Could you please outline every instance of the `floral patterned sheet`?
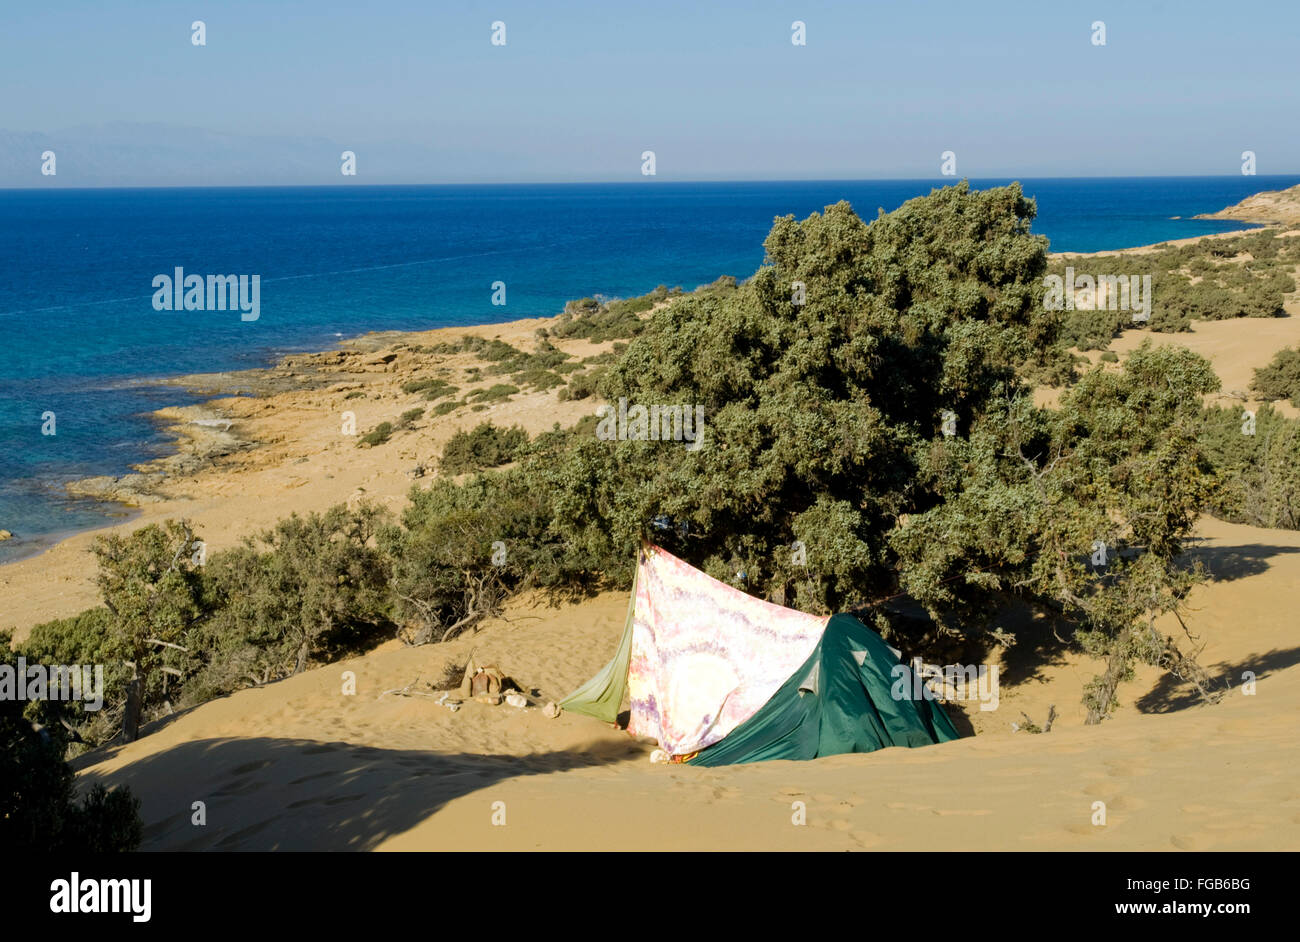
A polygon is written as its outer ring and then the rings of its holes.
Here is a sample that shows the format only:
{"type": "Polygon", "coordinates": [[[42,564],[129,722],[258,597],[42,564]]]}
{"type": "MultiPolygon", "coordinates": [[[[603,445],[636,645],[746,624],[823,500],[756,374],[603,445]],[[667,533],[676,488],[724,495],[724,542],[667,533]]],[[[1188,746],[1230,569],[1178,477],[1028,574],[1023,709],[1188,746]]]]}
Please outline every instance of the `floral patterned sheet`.
{"type": "Polygon", "coordinates": [[[814,616],[763,601],[716,580],[656,546],[647,546],[640,555],[628,686],[631,705],[629,732],[655,738],[671,756],[691,754],[719,741],[760,708],[812,653],[830,617],[814,616]]]}

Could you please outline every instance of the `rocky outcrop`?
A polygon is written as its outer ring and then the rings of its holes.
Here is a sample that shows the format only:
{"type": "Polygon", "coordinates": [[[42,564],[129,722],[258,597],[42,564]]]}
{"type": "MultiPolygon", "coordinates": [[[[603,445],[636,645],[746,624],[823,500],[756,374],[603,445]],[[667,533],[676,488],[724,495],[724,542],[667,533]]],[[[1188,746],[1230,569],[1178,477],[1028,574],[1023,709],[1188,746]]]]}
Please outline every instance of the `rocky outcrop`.
{"type": "Polygon", "coordinates": [[[1273,226],[1300,226],[1300,185],[1278,191],[1267,191],[1255,194],[1232,206],[1216,212],[1199,215],[1193,218],[1233,220],[1258,223],[1273,226]]]}
{"type": "Polygon", "coordinates": [[[131,473],[119,476],[96,476],[71,482],[66,485],[66,491],[74,496],[84,497],[136,506],[159,502],[166,499],[154,491],[166,477],[162,472],[147,473],[131,473]]]}
{"type": "Polygon", "coordinates": [[[170,477],[195,473],[208,466],[215,460],[247,448],[252,445],[233,431],[234,421],[209,407],[197,406],[165,408],[154,414],[176,438],[176,453],[135,467],[136,472],[117,476],[96,476],[68,483],[65,488],[71,495],[121,503],[133,506],[159,502],[170,496],[160,491],[161,486],[170,477]]]}

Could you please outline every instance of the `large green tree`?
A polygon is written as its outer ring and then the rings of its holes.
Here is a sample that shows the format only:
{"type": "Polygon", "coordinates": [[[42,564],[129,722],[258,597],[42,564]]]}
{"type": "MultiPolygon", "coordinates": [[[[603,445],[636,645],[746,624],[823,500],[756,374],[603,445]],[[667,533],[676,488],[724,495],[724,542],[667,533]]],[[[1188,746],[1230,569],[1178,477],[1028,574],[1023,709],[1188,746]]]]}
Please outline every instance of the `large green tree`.
{"type": "Polygon", "coordinates": [[[1073,621],[1079,642],[1108,662],[1087,703],[1095,720],[1112,708],[1115,688],[1137,658],[1187,668],[1169,638],[1154,638],[1154,617],[1175,608],[1197,576],[1180,568],[1177,557],[1211,486],[1199,447],[1200,395],[1218,384],[1206,362],[1190,354],[1141,350],[1119,375],[1091,373],[1054,409],[1036,408],[1025,375],[1052,355],[1060,317],[1043,303],[1047,240],[1029,232],[1035,208],[1016,185],[976,193],[964,184],[932,192],[866,224],[843,202],[801,221],[778,219],[765,243],[767,262],[739,291],[720,297],[688,297],[657,313],[606,375],[600,392],[611,402],[702,406],[706,417],[702,448],[672,442],[584,440],[545,470],[554,489],[554,529],[594,559],[630,559],[639,540],[651,537],[725,581],[783,603],[822,613],[906,594],[923,604],[941,633],[977,637],[1006,603],[1019,598],[1073,621]],[[1100,543],[1107,547],[1105,565],[1091,563],[1100,543]]]}
{"type": "Polygon", "coordinates": [[[127,685],[122,730],[126,741],[136,740],[151,679],[159,672],[183,673],[183,669],[168,662],[186,653],[183,636],[202,614],[202,579],[198,570],[203,546],[187,523],[168,520],[163,525],[151,524],[128,535],[112,534],[98,538],[92,547],[99,564],[97,583],[110,616],[105,653],[129,665],[134,673],[127,685]]]}

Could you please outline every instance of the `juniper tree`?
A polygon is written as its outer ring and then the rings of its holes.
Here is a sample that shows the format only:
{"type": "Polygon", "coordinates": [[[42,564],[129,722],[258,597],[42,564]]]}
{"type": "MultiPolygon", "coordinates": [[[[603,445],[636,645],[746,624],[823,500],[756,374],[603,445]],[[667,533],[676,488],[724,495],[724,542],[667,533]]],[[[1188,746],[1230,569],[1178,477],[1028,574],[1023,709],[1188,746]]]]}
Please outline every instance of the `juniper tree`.
{"type": "Polygon", "coordinates": [[[1141,350],[1120,374],[1087,375],[1055,410],[1035,407],[1025,375],[1050,357],[1061,322],[1042,302],[1047,240],[1029,232],[1035,208],[1016,185],[974,193],[963,183],[914,200],[866,224],[843,202],[801,221],[778,219],[765,243],[766,261],[752,279],[727,296],[686,298],[657,313],[605,375],[600,390],[610,401],[704,405],[705,446],[695,452],[665,441],[582,441],[540,472],[553,490],[554,531],[595,559],[630,559],[640,539],[650,537],[734,586],[813,612],[840,610],[906,592],[924,605],[942,632],[978,637],[1006,602],[1018,597],[1074,620],[1078,642],[1108,663],[1087,704],[1094,720],[1111,709],[1116,685],[1139,658],[1193,671],[1169,638],[1156,638],[1154,618],[1176,607],[1198,576],[1177,563],[1184,542],[1209,492],[1210,474],[1199,448],[1200,396],[1218,383],[1204,360],[1186,352],[1141,350]],[[1096,543],[1113,547],[1109,568],[1088,567],[1096,543]]]}
{"type": "MultiPolygon", "coordinates": [[[[140,803],[125,787],[110,791],[97,783],[80,802],[75,794],[73,771],[62,758],[66,744],[61,726],[38,729],[23,713],[27,704],[17,699],[0,699],[0,847],[22,859],[33,854],[68,853],[78,854],[133,851],[142,839],[142,824],[138,814],[140,803]]],[[[17,668],[9,654],[9,634],[0,632],[0,650],[11,669],[17,668]]]]}
{"type": "Polygon", "coordinates": [[[354,510],[340,504],[323,513],[293,514],[235,548],[214,554],[208,566],[216,612],[203,630],[203,646],[214,654],[214,661],[242,670],[262,672],[255,680],[276,679],[303,671],[316,655],[350,648],[372,634],[375,627],[385,623],[388,600],[388,561],[373,543],[377,529],[386,522],[384,512],[364,503],[354,510]]]}
{"type": "Polygon", "coordinates": [[[114,534],[97,538],[92,548],[99,565],[97,584],[110,615],[106,651],[129,665],[135,673],[127,685],[123,719],[123,735],[127,742],[137,737],[150,679],[158,671],[182,671],[167,662],[176,656],[173,652],[186,652],[181,637],[202,613],[202,588],[197,566],[201,545],[188,523],[169,520],[162,524],[151,524],[125,536],[114,534]]]}

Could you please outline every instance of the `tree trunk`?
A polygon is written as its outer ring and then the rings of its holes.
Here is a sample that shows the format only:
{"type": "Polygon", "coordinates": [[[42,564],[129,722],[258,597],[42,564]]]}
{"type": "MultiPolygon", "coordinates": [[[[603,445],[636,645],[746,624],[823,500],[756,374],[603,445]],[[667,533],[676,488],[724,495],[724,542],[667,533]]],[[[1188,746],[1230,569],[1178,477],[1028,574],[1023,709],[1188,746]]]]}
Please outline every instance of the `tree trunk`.
{"type": "Polygon", "coordinates": [[[1088,715],[1084,725],[1097,725],[1109,714],[1116,690],[1128,667],[1128,656],[1126,652],[1132,637],[1131,629],[1126,629],[1114,640],[1115,651],[1108,658],[1107,667],[1093,696],[1093,701],[1089,707],[1088,715]]]}
{"type": "Polygon", "coordinates": [[[127,684],[126,697],[123,720],[123,737],[126,742],[133,742],[138,739],[141,714],[142,710],[142,686],[141,679],[137,673],[127,684]]]}

